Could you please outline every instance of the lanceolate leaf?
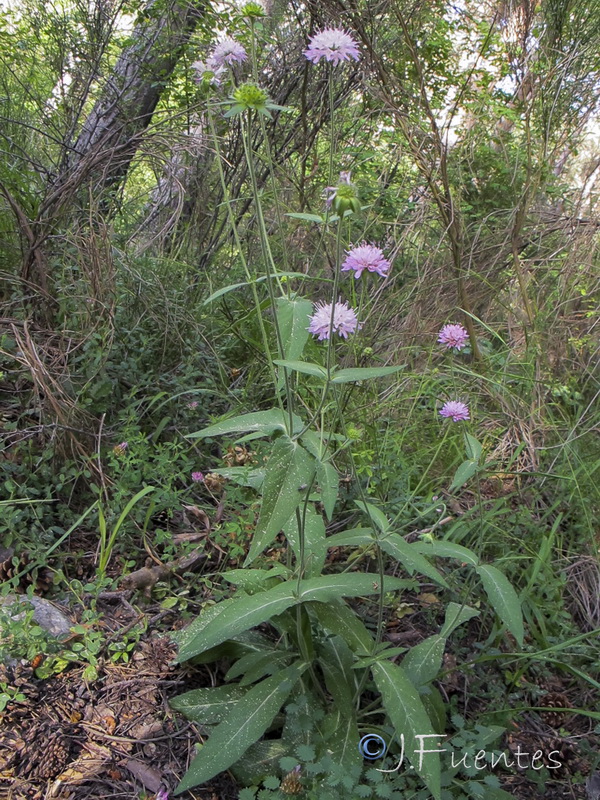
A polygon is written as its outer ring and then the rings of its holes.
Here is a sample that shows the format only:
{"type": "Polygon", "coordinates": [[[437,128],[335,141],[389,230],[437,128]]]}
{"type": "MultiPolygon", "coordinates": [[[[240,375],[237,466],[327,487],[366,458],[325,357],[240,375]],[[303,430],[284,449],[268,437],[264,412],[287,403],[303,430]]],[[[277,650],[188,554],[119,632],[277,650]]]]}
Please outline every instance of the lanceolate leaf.
{"type": "Polygon", "coordinates": [[[481,579],[491,606],[496,612],[500,619],[504,623],[515,638],[521,647],[523,644],[524,632],[521,605],[517,594],[505,575],[496,568],[488,565],[482,565],[475,568],[481,579]]]}
{"type": "Polygon", "coordinates": [[[467,548],[457,544],[443,540],[438,540],[424,539],[413,544],[414,549],[423,554],[438,557],[456,559],[472,566],[477,566],[479,560],[475,553],[467,548]]]}
{"type": "Polygon", "coordinates": [[[440,760],[438,753],[424,753],[421,760],[420,755],[424,750],[442,749],[443,738],[432,738],[418,739],[417,736],[427,736],[435,733],[418,693],[400,666],[387,662],[376,662],[371,668],[378,689],[381,694],[384,707],[395,729],[398,742],[404,734],[404,752],[406,757],[423,780],[435,800],[441,799],[440,777],[440,760]]]}
{"type": "Polygon", "coordinates": [[[227,717],[218,725],[193,761],[185,776],[176,789],[176,794],[206,782],[222,771],[226,770],[240,758],[248,748],[263,735],[296,683],[306,666],[302,664],[296,664],[271,676],[249,690],[239,701],[227,717]]]}
{"type": "MultiPolygon", "coordinates": [[[[194,635],[187,635],[181,645],[177,660],[180,662],[191,658],[241,633],[272,618],[299,602],[318,601],[329,604],[337,598],[345,596],[366,596],[372,594],[378,594],[381,589],[377,575],[357,574],[345,574],[316,577],[301,581],[300,586],[300,594],[297,593],[298,586],[295,580],[287,581],[272,589],[250,596],[245,595],[223,601],[213,608],[219,609],[222,605],[226,607],[218,614],[211,613],[211,607],[188,627],[195,626],[194,635]],[[209,622],[202,624],[203,616],[208,613],[210,617],[209,622]]],[[[393,577],[386,577],[382,590],[391,591],[406,588],[407,582],[393,577]]]]}
{"type": "Polygon", "coordinates": [[[462,624],[468,621],[472,618],[479,615],[480,612],[475,609],[465,605],[460,605],[454,602],[450,602],[446,609],[445,619],[444,624],[440,632],[440,636],[449,637],[454,630],[462,624]]]}
{"type": "Polygon", "coordinates": [[[268,546],[294,513],[295,509],[304,498],[304,491],[312,479],[315,468],[315,459],[298,443],[286,437],[281,437],[275,443],[267,465],[263,488],[263,497],[260,514],[245,565],[249,564],[268,546]]]}
{"type": "Polygon", "coordinates": [[[201,688],[190,691],[173,698],[168,702],[172,708],[182,713],[189,719],[200,724],[212,724],[219,723],[233,709],[244,694],[246,690],[236,685],[227,685],[214,688],[201,688]]]}
{"type": "Polygon", "coordinates": [[[436,678],[441,667],[446,641],[445,637],[436,634],[429,637],[412,648],[403,659],[401,664],[402,668],[413,685],[417,688],[430,682],[436,678]]]}
{"type": "Polygon", "coordinates": [[[368,368],[350,368],[337,371],[334,375],[331,382],[337,384],[360,381],[387,376],[395,373],[403,369],[407,365],[401,365],[397,366],[368,368]]]}
{"type": "Polygon", "coordinates": [[[438,570],[411,544],[407,543],[399,534],[387,534],[378,539],[374,538],[371,529],[363,528],[358,528],[336,534],[327,538],[327,547],[373,545],[377,544],[387,553],[397,560],[411,573],[415,571],[428,577],[443,586],[447,586],[447,582],[438,570]]]}
{"type": "Polygon", "coordinates": [[[331,520],[337,499],[339,490],[339,476],[337,471],[332,464],[318,461],[317,464],[317,471],[316,475],[318,484],[321,492],[321,498],[328,520],[331,520]]]}
{"type": "MultiPolygon", "coordinates": [[[[188,434],[186,438],[202,438],[241,433],[258,432],[266,436],[278,430],[287,431],[288,418],[278,407],[273,409],[245,414],[223,420],[194,433],[188,434]]],[[[301,420],[294,414],[294,430],[300,430],[302,426],[301,420]]]]}
{"type": "Polygon", "coordinates": [[[318,377],[322,379],[326,379],[327,373],[325,368],[315,363],[296,360],[291,360],[275,359],[273,363],[279,366],[285,367],[293,371],[318,377]]]}
{"type": "MultiPolygon", "coordinates": [[[[304,517],[304,533],[305,541],[304,560],[305,568],[304,577],[311,577],[320,575],[325,561],[327,551],[325,526],[322,516],[314,511],[311,507],[307,507],[305,515],[303,507],[299,509],[300,517],[304,517]]],[[[298,526],[297,516],[295,513],[284,527],[284,532],[292,547],[298,563],[300,559],[300,537],[298,526]]]]}
{"type": "Polygon", "coordinates": [[[368,630],[354,612],[342,601],[337,601],[329,604],[319,603],[311,603],[309,607],[325,630],[338,635],[343,638],[352,650],[361,654],[371,653],[374,646],[374,640],[368,630]]]}
{"type": "Polygon", "coordinates": [[[303,298],[288,299],[287,297],[280,297],[277,301],[276,314],[280,329],[284,351],[284,358],[294,361],[300,358],[309,335],[308,326],[313,305],[311,301],[303,298]]]}

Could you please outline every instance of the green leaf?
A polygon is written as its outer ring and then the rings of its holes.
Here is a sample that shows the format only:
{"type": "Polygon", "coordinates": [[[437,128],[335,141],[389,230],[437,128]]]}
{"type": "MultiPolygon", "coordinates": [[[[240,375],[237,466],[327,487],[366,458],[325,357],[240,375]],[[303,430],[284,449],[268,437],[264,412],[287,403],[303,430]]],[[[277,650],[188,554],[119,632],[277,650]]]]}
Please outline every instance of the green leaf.
{"type": "MultiPolygon", "coordinates": [[[[203,305],[207,305],[213,302],[220,297],[239,288],[242,288],[253,284],[257,284],[267,280],[267,276],[259,276],[253,282],[245,281],[223,287],[212,294],[204,301],[203,305]]],[[[288,278],[294,277],[299,278],[306,278],[307,276],[299,272],[283,272],[278,273],[278,277],[283,278],[283,277],[288,278]]]]}
{"type": "Polygon", "coordinates": [[[367,654],[372,652],[374,645],[374,639],[356,614],[343,602],[338,601],[330,604],[316,603],[310,603],[309,608],[324,629],[340,636],[349,646],[354,651],[361,654],[367,654]]]}
{"type": "Polygon", "coordinates": [[[399,365],[397,366],[365,368],[352,368],[344,369],[337,371],[330,382],[337,384],[360,381],[387,376],[395,373],[405,368],[406,365],[399,365]]]}
{"type": "Polygon", "coordinates": [[[503,573],[495,567],[487,565],[476,566],[476,572],[480,576],[490,604],[500,619],[507,627],[510,632],[515,638],[520,646],[523,646],[524,632],[521,604],[516,591],[503,573]]]}
{"type": "MultiPolygon", "coordinates": [[[[269,590],[250,596],[245,595],[227,599],[203,612],[185,631],[192,627],[192,632],[183,637],[179,635],[180,648],[177,660],[180,662],[191,658],[255,626],[265,622],[299,602],[318,601],[326,603],[343,596],[365,596],[379,593],[380,589],[376,575],[345,574],[325,576],[300,581],[300,594],[296,593],[299,586],[295,580],[287,581],[269,590]],[[205,614],[209,617],[208,621],[202,620],[205,614]],[[223,607],[219,614],[213,611],[223,607]]],[[[388,591],[406,588],[407,582],[393,577],[386,577],[383,590],[388,591]]]]}
{"type": "Polygon", "coordinates": [[[417,691],[400,666],[387,662],[376,662],[371,668],[376,685],[382,696],[383,705],[394,727],[398,740],[404,735],[405,754],[415,770],[422,778],[435,800],[441,800],[440,773],[440,761],[438,753],[428,753],[423,755],[421,765],[419,751],[441,749],[442,738],[417,740],[418,735],[424,736],[434,734],[433,728],[417,691]]]}
{"type": "Polygon", "coordinates": [[[206,782],[238,761],[245,751],[264,734],[306,667],[304,664],[297,664],[278,672],[250,689],[238,702],[227,717],[215,728],[210,737],[196,756],[184,777],[175,790],[177,794],[206,782]]]}
{"type": "Polygon", "coordinates": [[[314,222],[320,224],[324,223],[324,218],[319,215],[307,213],[287,213],[286,216],[296,219],[298,219],[310,222],[314,222]]]}
{"type": "Polygon", "coordinates": [[[449,637],[454,630],[464,623],[468,621],[475,616],[479,616],[479,611],[468,606],[458,604],[454,602],[450,602],[446,609],[445,620],[439,635],[449,637]]]}
{"type": "Polygon", "coordinates": [[[446,641],[446,637],[436,634],[429,637],[412,648],[402,660],[401,666],[408,678],[416,688],[428,684],[436,678],[441,668],[446,641]]]}
{"type": "Polygon", "coordinates": [[[357,500],[355,500],[355,505],[365,513],[369,519],[382,533],[386,533],[390,527],[390,523],[386,515],[376,506],[372,504],[357,500]]]}
{"type": "MultiPolygon", "coordinates": [[[[344,709],[336,705],[320,724],[321,733],[327,756],[347,774],[352,768],[360,775],[361,760],[358,747],[359,743],[359,733],[357,725],[352,713],[352,704],[344,709]]],[[[320,793],[319,797],[324,796],[320,793]]]]}
{"type": "Polygon", "coordinates": [[[479,462],[482,452],[482,446],[477,439],[468,433],[464,434],[465,439],[465,443],[467,458],[472,461],[479,462]]]}
{"type": "MultiPolygon", "coordinates": [[[[187,435],[186,438],[202,438],[250,432],[260,432],[264,435],[268,435],[278,430],[287,431],[287,417],[278,407],[273,409],[241,415],[223,420],[199,431],[187,435]]],[[[297,416],[294,421],[294,425],[298,424],[300,430],[302,424],[297,416]]]]}
{"type": "MultiPolygon", "coordinates": [[[[305,554],[306,577],[315,577],[320,575],[326,558],[327,550],[325,525],[322,516],[314,511],[311,507],[307,507],[304,517],[305,554]]],[[[296,514],[284,525],[284,532],[289,541],[296,556],[297,564],[300,560],[300,538],[296,514]]],[[[301,508],[301,517],[304,512],[301,508]]]]}
{"type": "Polygon", "coordinates": [[[276,302],[276,314],[281,334],[285,359],[294,362],[300,358],[309,336],[308,325],[313,307],[312,301],[302,298],[289,299],[285,297],[279,297],[276,302]]]}
{"type": "MultiPolygon", "coordinates": [[[[327,538],[327,547],[379,545],[384,551],[401,563],[410,574],[417,572],[430,578],[442,586],[447,586],[447,582],[441,574],[419,551],[413,543],[409,544],[399,534],[389,533],[379,538],[375,538],[371,530],[367,528],[359,528],[341,532],[327,538]]],[[[370,507],[380,514],[379,510],[372,506],[370,507]]],[[[358,505],[361,501],[355,501],[358,505]]]]}
{"type": "Polygon", "coordinates": [[[259,492],[264,480],[265,470],[249,467],[231,467],[227,468],[212,469],[213,473],[221,475],[237,485],[251,488],[259,492]]]}
{"type": "MultiPolygon", "coordinates": [[[[259,784],[266,776],[273,775],[278,772],[279,760],[287,754],[288,749],[281,740],[269,740],[258,741],[249,747],[242,757],[231,767],[231,771],[238,782],[259,784]]],[[[237,800],[243,800],[241,791],[237,800]]]]}
{"type": "Polygon", "coordinates": [[[462,487],[469,479],[475,475],[478,470],[479,466],[477,461],[466,460],[460,464],[455,473],[451,484],[449,488],[449,491],[462,487]]]}
{"type": "Polygon", "coordinates": [[[183,714],[189,719],[200,724],[213,724],[221,722],[236,705],[246,691],[235,684],[234,686],[222,686],[214,688],[204,688],[196,689],[174,697],[169,702],[170,706],[183,714]]]}
{"type": "Polygon", "coordinates": [[[423,539],[413,543],[414,549],[423,554],[437,557],[448,558],[453,558],[474,566],[478,566],[479,560],[475,553],[469,549],[457,544],[443,540],[423,539]]]}
{"type": "Polygon", "coordinates": [[[315,363],[295,360],[274,359],[273,363],[279,366],[288,368],[293,371],[318,377],[322,379],[326,379],[327,373],[325,368],[315,363]]]}
{"type": "Polygon", "coordinates": [[[321,498],[325,511],[328,520],[331,521],[339,491],[339,476],[337,471],[332,464],[325,462],[317,461],[316,476],[321,493],[321,498]]]}
{"type": "Polygon", "coordinates": [[[352,668],[353,662],[353,655],[343,638],[339,636],[334,636],[321,643],[318,649],[319,662],[325,681],[326,687],[333,700],[334,706],[344,710],[346,715],[351,714],[354,694],[356,688],[354,680],[355,673],[352,668]]]}
{"type": "Polygon", "coordinates": [[[267,466],[263,487],[263,498],[259,518],[244,566],[249,564],[268,546],[294,513],[295,509],[304,498],[303,488],[311,482],[315,468],[315,461],[300,444],[286,437],[280,437],[274,444],[267,466]]]}

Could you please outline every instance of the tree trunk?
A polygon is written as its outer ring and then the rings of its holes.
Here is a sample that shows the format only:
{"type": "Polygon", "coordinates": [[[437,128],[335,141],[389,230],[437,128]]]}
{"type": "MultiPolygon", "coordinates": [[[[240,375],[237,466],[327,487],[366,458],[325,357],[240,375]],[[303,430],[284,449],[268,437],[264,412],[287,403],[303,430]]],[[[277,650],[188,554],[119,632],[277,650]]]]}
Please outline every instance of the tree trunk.
{"type": "Polygon", "coordinates": [[[150,122],[163,90],[169,79],[185,46],[206,7],[206,0],[170,0],[165,8],[163,0],[150,0],[143,13],[143,18],[133,31],[130,44],[123,50],[107,83],[84,124],[65,166],[44,203],[46,217],[55,215],[82,185],[90,186],[94,196],[106,207],[125,178],[134,155],[150,122]]]}

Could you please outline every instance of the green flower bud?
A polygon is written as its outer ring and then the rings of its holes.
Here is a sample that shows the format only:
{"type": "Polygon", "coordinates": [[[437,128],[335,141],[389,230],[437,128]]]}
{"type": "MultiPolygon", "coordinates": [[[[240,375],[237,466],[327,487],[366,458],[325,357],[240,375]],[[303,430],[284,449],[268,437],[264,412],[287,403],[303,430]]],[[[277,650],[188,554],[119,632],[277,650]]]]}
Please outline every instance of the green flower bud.
{"type": "Polygon", "coordinates": [[[241,12],[244,17],[251,19],[257,19],[266,16],[266,11],[264,6],[260,3],[251,1],[244,4],[241,9],[241,12]]]}
{"type": "Polygon", "coordinates": [[[336,188],[336,191],[332,201],[332,208],[340,217],[344,215],[347,210],[353,213],[360,213],[361,207],[356,188],[353,184],[345,183],[336,188]]]}
{"type": "Polygon", "coordinates": [[[255,109],[259,110],[265,108],[268,101],[268,96],[265,91],[256,85],[251,83],[245,83],[238,87],[233,94],[233,98],[237,104],[241,106],[245,109],[255,109]]]}

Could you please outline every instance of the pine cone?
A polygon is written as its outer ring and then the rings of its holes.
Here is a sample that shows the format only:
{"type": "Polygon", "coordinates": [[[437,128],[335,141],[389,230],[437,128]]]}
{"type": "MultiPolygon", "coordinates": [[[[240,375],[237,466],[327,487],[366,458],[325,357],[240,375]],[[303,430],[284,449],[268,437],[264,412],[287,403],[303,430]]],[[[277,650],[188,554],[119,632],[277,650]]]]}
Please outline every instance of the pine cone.
{"type": "Polygon", "coordinates": [[[555,691],[556,692],[549,692],[540,698],[539,705],[558,709],[555,711],[544,711],[540,712],[541,718],[551,727],[556,729],[562,727],[571,717],[570,713],[563,711],[563,709],[573,708],[569,699],[564,693],[555,691]]]}
{"type": "Polygon", "coordinates": [[[45,721],[33,727],[28,733],[28,741],[26,751],[22,754],[19,769],[19,775],[34,781],[45,781],[53,779],[62,772],[70,760],[71,742],[63,729],[59,728],[53,723],[45,721]]]}
{"type": "MultiPolygon", "coordinates": [[[[52,574],[48,568],[44,567],[34,567],[18,578],[18,584],[14,588],[16,592],[25,593],[29,585],[33,584],[35,587],[35,594],[42,595],[47,592],[52,584],[52,574]]],[[[18,575],[31,564],[30,558],[28,553],[21,553],[17,566],[13,562],[14,554],[14,550],[10,549],[2,548],[0,552],[0,583],[4,583],[10,581],[18,575]]]]}

